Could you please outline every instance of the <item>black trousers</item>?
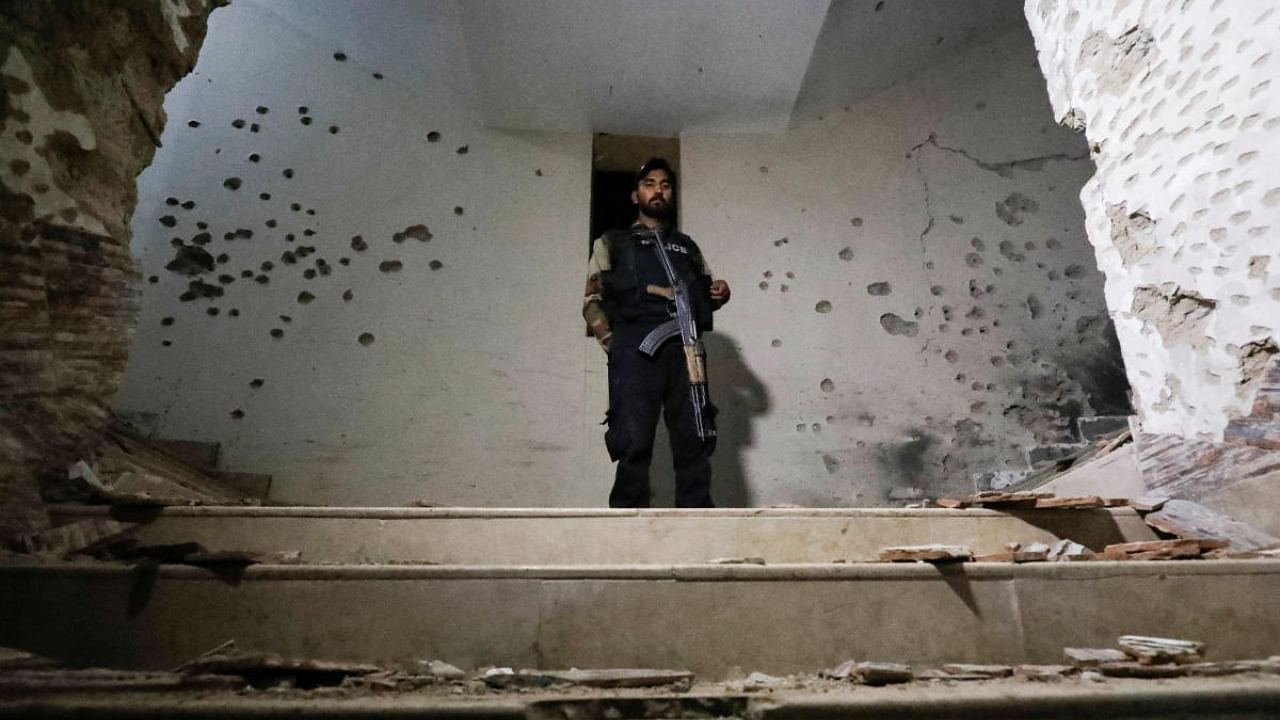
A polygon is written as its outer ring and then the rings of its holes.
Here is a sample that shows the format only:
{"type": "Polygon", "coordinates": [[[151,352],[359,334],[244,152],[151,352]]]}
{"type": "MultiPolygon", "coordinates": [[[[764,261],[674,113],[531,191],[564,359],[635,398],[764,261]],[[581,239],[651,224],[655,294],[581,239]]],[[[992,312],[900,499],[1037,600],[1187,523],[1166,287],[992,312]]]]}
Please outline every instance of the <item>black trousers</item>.
{"type": "MultiPolygon", "coordinates": [[[[677,507],[714,507],[710,491],[711,473],[710,458],[715,448],[715,439],[703,440],[698,437],[689,392],[688,377],[683,348],[678,338],[667,341],[652,358],[640,352],[638,348],[647,328],[615,328],[609,355],[609,408],[606,447],[617,464],[614,484],[609,499],[609,507],[650,507],[650,468],[659,413],[663,415],[668,432],[675,474],[675,498],[677,507]]],[[[713,420],[716,411],[710,405],[705,412],[713,420]]]]}

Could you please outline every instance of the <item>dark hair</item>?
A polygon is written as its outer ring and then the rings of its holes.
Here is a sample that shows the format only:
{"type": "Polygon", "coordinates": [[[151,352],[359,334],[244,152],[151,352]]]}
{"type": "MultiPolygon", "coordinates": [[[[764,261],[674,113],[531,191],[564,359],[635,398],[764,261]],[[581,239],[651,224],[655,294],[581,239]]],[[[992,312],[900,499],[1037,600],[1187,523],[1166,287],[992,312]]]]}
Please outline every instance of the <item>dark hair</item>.
{"type": "Polygon", "coordinates": [[[634,184],[637,188],[641,181],[651,172],[655,170],[662,170],[667,173],[674,187],[676,176],[670,165],[664,158],[658,157],[652,157],[640,167],[635,176],[634,184]]]}

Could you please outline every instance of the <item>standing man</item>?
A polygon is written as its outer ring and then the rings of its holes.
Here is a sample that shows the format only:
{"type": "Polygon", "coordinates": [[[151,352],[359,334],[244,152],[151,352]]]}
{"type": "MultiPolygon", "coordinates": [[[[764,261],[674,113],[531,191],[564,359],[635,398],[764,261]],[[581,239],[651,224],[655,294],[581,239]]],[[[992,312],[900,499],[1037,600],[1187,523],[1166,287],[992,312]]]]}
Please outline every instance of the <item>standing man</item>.
{"type": "MultiPolygon", "coordinates": [[[[671,282],[653,243],[661,241],[676,277],[687,279],[699,332],[711,330],[711,313],[729,301],[730,289],[724,280],[714,280],[695,242],[671,226],[674,206],[675,176],[666,160],[654,157],[638,170],[631,199],[638,209],[638,217],[629,229],[610,230],[593,243],[585,292],[583,315],[592,333],[608,353],[609,405],[605,443],[611,458],[618,463],[609,502],[611,507],[648,507],[650,503],[649,473],[659,412],[663,415],[669,435],[675,475],[675,498],[677,507],[713,507],[710,491],[711,470],[710,458],[715,446],[715,437],[701,438],[697,429],[684,348],[678,336],[661,344],[652,356],[640,352],[641,343],[651,331],[676,316],[671,282]]],[[[702,414],[712,423],[716,409],[708,403],[702,414]]]]}

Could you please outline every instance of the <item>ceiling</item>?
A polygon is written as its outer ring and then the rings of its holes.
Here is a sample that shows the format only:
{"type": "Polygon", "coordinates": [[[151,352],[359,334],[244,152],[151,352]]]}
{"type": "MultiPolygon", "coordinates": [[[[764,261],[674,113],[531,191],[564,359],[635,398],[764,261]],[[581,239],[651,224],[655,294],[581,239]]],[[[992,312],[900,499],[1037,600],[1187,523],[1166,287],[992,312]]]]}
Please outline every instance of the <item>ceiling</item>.
{"type": "Polygon", "coordinates": [[[325,41],[404,79],[447,76],[454,98],[473,107],[487,126],[512,130],[581,131],[657,136],[691,133],[777,132],[831,110],[854,104],[977,42],[1022,22],[1022,0],[269,0],[247,0],[252,5],[285,21],[299,32],[325,41]]]}

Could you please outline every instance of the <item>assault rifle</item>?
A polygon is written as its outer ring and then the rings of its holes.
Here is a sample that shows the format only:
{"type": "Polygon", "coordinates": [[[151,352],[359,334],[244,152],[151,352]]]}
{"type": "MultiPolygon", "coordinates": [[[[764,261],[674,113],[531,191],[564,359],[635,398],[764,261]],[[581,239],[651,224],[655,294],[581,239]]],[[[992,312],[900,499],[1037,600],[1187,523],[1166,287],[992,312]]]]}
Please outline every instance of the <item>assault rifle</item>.
{"type": "Polygon", "coordinates": [[[667,340],[679,335],[683,346],[690,385],[690,399],[693,410],[697,434],[701,440],[707,440],[717,435],[712,419],[704,413],[709,404],[705,359],[705,350],[699,334],[689,286],[685,279],[677,276],[658,229],[636,232],[637,239],[644,240],[650,235],[658,258],[670,283],[670,289],[649,286],[648,291],[666,297],[675,304],[676,316],[651,331],[641,342],[639,350],[652,358],[667,340]]]}

